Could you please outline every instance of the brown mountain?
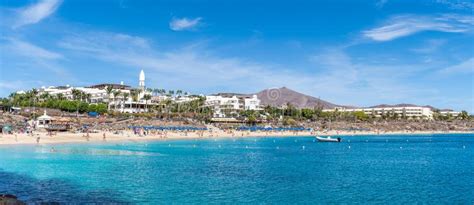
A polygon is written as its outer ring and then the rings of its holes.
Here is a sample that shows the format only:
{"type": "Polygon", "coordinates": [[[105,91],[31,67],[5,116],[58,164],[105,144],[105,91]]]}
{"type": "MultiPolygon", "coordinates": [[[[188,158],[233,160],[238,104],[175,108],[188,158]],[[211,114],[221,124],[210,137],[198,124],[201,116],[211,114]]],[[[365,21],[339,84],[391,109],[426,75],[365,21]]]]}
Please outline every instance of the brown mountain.
{"type": "MultiPolygon", "coordinates": [[[[276,107],[286,106],[289,103],[294,106],[300,109],[303,108],[310,108],[321,107],[324,109],[329,109],[337,107],[354,108],[358,108],[355,106],[345,106],[334,104],[330,102],[326,101],[292,90],[285,87],[279,88],[266,89],[261,91],[255,94],[260,99],[261,105],[266,106],[268,105],[276,107]]],[[[375,108],[394,107],[398,107],[419,106],[419,105],[404,103],[399,104],[393,104],[395,105],[383,104],[366,107],[367,108],[375,108]]],[[[238,96],[244,96],[249,97],[254,94],[248,94],[228,93],[219,93],[219,95],[230,97],[235,95],[238,96]]],[[[434,107],[429,105],[425,105],[421,107],[428,107],[434,110],[438,109],[434,107]]]]}
{"type": "Polygon", "coordinates": [[[298,108],[308,108],[321,107],[327,109],[332,108],[340,106],[308,95],[303,94],[287,88],[285,87],[281,87],[283,88],[266,89],[257,93],[256,94],[261,101],[261,104],[265,106],[269,105],[278,107],[287,105],[289,103],[294,106],[298,108]]]}

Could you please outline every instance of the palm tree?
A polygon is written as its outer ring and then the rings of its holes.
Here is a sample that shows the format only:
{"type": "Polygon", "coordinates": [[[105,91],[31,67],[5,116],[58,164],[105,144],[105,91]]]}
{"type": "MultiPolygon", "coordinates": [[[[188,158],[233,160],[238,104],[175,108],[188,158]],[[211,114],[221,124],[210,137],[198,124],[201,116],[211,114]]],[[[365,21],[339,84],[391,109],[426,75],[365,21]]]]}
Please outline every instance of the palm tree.
{"type": "Polygon", "coordinates": [[[91,98],[93,96],[89,93],[83,93],[84,96],[87,103],[90,103],[91,102],[91,98]]]}
{"type": "Polygon", "coordinates": [[[177,90],[176,93],[178,96],[182,96],[180,95],[184,92],[181,90],[177,90]]]}
{"type": "Polygon", "coordinates": [[[116,108],[116,99],[120,96],[121,92],[119,90],[115,90],[113,91],[114,101],[114,111],[116,108]]]}
{"type": "Polygon", "coordinates": [[[56,95],[56,98],[59,100],[64,100],[65,99],[64,94],[60,93],[56,95]]]}
{"type": "Polygon", "coordinates": [[[9,93],[11,94],[7,97],[9,98],[13,98],[18,94],[16,93],[9,93]]]}
{"type": "Polygon", "coordinates": [[[86,100],[87,100],[87,94],[85,92],[81,91],[80,92],[80,96],[79,94],[80,98],[80,101],[83,102],[86,100]]]}
{"type": "Polygon", "coordinates": [[[135,90],[133,90],[132,92],[131,90],[131,95],[132,99],[134,102],[138,102],[139,98],[138,100],[139,96],[139,92],[135,90]]]}
{"type": "Polygon", "coordinates": [[[150,88],[146,88],[145,92],[143,93],[145,94],[154,92],[152,91],[154,90],[150,88]]]}
{"type": "Polygon", "coordinates": [[[175,92],[173,90],[169,90],[168,92],[169,96],[173,96],[175,92]]]}
{"type": "MultiPolygon", "coordinates": [[[[82,97],[82,93],[81,91],[76,89],[72,89],[72,91],[73,99],[76,100],[80,99],[82,97]]],[[[78,117],[78,112],[80,103],[77,103],[76,108],[76,117],[78,117]]]]}
{"type": "Polygon", "coordinates": [[[168,99],[167,99],[163,101],[162,101],[165,107],[166,113],[167,111],[168,117],[169,117],[171,109],[170,109],[172,104],[172,100],[168,99]]]}
{"type": "Polygon", "coordinates": [[[123,101],[122,105],[123,104],[122,111],[123,113],[123,109],[125,106],[124,105],[125,101],[128,101],[128,98],[130,94],[126,92],[124,92],[123,94],[122,92],[123,97],[123,101]]]}
{"type": "Polygon", "coordinates": [[[461,112],[457,117],[463,120],[466,120],[470,118],[470,117],[467,111],[464,110],[462,111],[461,112]]]}
{"type": "Polygon", "coordinates": [[[132,109],[133,107],[133,102],[138,102],[138,98],[139,92],[138,90],[132,90],[131,89],[130,94],[132,98],[132,102],[133,100],[132,105],[132,109]]]}
{"type": "Polygon", "coordinates": [[[40,95],[40,99],[43,101],[45,101],[49,99],[51,97],[49,93],[45,92],[40,95]]]}
{"type": "Polygon", "coordinates": [[[154,88],[152,92],[153,96],[157,96],[157,95],[160,91],[160,89],[155,88],[155,90],[154,88]]]}
{"type": "Polygon", "coordinates": [[[72,89],[71,94],[72,92],[73,100],[78,100],[80,98],[81,92],[81,91],[76,89],[72,89]]]}
{"type": "Polygon", "coordinates": [[[33,118],[36,118],[36,103],[38,92],[38,90],[36,89],[32,89],[31,93],[33,101],[33,116],[34,114],[33,118]]]}
{"type": "Polygon", "coordinates": [[[122,100],[127,101],[128,101],[128,96],[129,98],[130,94],[131,93],[125,92],[122,94],[124,99],[122,100]]]}
{"type": "Polygon", "coordinates": [[[113,93],[113,88],[112,86],[108,86],[106,87],[106,91],[108,98],[108,110],[110,110],[110,106],[111,100],[110,102],[112,91],[113,93]]]}
{"type": "Polygon", "coordinates": [[[151,95],[147,94],[146,93],[143,97],[144,100],[145,98],[145,102],[146,106],[145,104],[145,108],[148,112],[148,107],[147,106],[148,100],[149,100],[153,97],[151,95]]]}

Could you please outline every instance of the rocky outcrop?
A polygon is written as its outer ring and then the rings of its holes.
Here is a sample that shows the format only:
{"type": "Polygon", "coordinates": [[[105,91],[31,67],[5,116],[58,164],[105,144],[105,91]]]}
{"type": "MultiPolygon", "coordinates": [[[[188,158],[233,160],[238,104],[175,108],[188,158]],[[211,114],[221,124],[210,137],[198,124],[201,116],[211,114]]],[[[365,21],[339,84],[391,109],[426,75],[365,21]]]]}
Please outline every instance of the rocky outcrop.
{"type": "Polygon", "coordinates": [[[13,195],[9,194],[0,194],[0,204],[3,205],[25,205],[25,203],[17,199],[17,197],[13,195]]]}

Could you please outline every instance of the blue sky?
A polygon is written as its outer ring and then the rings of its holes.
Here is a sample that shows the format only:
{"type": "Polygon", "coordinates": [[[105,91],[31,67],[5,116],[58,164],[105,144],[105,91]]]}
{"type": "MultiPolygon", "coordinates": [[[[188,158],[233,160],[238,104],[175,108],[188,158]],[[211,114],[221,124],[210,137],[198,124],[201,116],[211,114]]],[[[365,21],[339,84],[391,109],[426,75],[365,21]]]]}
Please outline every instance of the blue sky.
{"type": "Polygon", "coordinates": [[[234,92],[251,93],[267,88],[283,86],[339,104],[361,106],[381,104],[410,103],[474,112],[474,2],[455,0],[398,1],[390,0],[298,1],[272,1],[242,0],[238,1],[122,0],[0,0],[0,96],[6,96],[12,91],[43,86],[68,84],[78,86],[107,82],[118,83],[122,81],[133,86],[137,85],[139,70],[144,69],[147,76],[147,87],[170,89],[180,89],[196,93],[234,92]]]}

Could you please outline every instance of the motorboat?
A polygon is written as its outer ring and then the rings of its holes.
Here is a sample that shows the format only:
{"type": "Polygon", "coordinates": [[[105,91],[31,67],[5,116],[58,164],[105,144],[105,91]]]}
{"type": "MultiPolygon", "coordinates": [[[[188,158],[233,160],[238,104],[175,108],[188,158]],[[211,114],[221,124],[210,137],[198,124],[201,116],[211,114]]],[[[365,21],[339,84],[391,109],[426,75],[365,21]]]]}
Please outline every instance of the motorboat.
{"type": "Polygon", "coordinates": [[[341,142],[342,139],[338,137],[339,138],[331,138],[330,136],[326,137],[322,137],[316,136],[316,139],[320,142],[341,142]]]}

